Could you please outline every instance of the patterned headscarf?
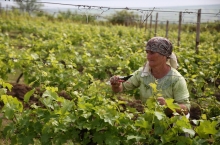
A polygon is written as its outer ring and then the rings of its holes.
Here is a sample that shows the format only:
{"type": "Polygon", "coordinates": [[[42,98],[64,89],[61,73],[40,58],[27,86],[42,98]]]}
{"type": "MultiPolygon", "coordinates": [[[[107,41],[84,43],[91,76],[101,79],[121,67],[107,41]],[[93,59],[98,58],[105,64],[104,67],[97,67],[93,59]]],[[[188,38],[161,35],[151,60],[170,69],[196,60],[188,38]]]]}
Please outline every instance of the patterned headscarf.
{"type": "Polygon", "coordinates": [[[172,53],[173,48],[172,44],[168,39],[161,37],[154,37],[152,38],[148,41],[146,46],[146,50],[148,50],[159,53],[162,55],[169,57],[172,53]]]}

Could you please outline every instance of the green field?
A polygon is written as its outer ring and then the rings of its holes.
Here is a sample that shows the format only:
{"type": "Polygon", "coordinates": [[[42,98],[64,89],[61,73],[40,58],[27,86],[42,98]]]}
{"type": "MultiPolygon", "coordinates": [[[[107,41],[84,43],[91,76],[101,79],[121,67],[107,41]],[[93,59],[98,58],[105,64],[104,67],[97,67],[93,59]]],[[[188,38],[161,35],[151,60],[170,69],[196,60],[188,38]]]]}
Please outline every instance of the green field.
{"type": "MultiPolygon", "coordinates": [[[[219,105],[220,83],[220,42],[219,23],[213,23],[201,25],[199,52],[200,53],[196,54],[195,47],[195,28],[191,25],[184,25],[181,34],[181,41],[180,46],[177,46],[177,41],[178,33],[177,26],[171,25],[169,31],[169,39],[174,43],[174,51],[177,55],[180,66],[178,70],[186,79],[190,93],[190,100],[201,107],[202,114],[199,119],[188,119],[184,117],[176,116],[169,118],[164,114],[164,108],[156,104],[157,93],[143,105],[142,112],[136,110],[137,106],[131,105],[132,101],[135,105],[135,98],[138,98],[138,90],[117,94],[113,94],[110,87],[107,82],[113,74],[124,76],[128,75],[144,65],[146,58],[144,47],[148,39],[152,38],[154,34],[144,30],[144,28],[129,27],[107,24],[103,25],[95,24],[86,24],[63,20],[50,19],[47,17],[31,17],[28,15],[20,15],[11,13],[7,15],[1,12],[0,23],[0,74],[2,86],[0,104],[2,116],[0,116],[0,141],[9,140],[11,144],[106,144],[110,145],[121,144],[213,144],[218,144],[220,140],[219,121],[220,109],[219,105]],[[3,88],[10,88],[10,83],[14,82],[21,73],[23,74],[22,78],[19,83],[24,84],[32,88],[24,97],[24,101],[20,101],[14,96],[7,95],[3,88]],[[67,99],[58,94],[61,91],[65,91],[72,99],[67,99]],[[43,93],[36,93],[37,88],[41,88],[43,93]],[[189,133],[189,137],[179,135],[189,133]],[[39,102],[30,102],[34,98],[39,102]]],[[[165,27],[159,27],[157,36],[165,36],[165,27]]]]}

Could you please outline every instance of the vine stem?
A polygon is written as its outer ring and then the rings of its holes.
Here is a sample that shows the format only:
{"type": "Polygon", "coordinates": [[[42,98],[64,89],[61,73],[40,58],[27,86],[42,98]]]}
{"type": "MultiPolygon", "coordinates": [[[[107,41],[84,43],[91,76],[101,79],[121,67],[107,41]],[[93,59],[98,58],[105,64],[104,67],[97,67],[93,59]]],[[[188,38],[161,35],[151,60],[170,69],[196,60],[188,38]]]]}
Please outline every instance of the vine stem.
{"type": "MultiPolygon", "coordinates": [[[[161,110],[165,109],[159,104],[159,102],[157,100],[157,96],[159,96],[157,92],[158,92],[157,88],[156,91],[153,92],[153,96],[154,100],[156,103],[157,104],[154,110],[156,113],[157,108],[159,108],[161,110]]],[[[173,128],[172,127],[169,123],[167,118],[165,118],[165,121],[169,127],[169,128],[173,128]]],[[[152,123],[154,123],[154,120],[155,116],[154,114],[152,123]]],[[[157,80],[155,84],[157,85],[157,80]]]]}

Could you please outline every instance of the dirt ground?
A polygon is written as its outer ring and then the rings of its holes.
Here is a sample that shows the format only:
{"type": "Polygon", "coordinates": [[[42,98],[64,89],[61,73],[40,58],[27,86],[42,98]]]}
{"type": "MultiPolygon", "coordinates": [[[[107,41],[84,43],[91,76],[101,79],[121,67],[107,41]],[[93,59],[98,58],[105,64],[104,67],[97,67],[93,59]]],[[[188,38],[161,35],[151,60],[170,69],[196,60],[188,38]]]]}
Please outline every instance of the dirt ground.
{"type": "MultiPolygon", "coordinates": [[[[33,89],[33,88],[28,86],[24,84],[15,83],[11,83],[13,87],[12,86],[12,90],[7,92],[7,95],[12,95],[10,96],[16,97],[21,101],[23,101],[24,97],[25,94],[29,91],[33,89]]],[[[65,91],[62,91],[58,92],[58,95],[70,100],[71,98],[65,91]]],[[[35,94],[37,94],[41,96],[43,92],[40,88],[35,88],[35,94]]],[[[31,96],[30,101],[39,101],[36,98],[32,97],[31,96]]]]}
{"type": "MultiPolygon", "coordinates": [[[[24,84],[14,83],[10,83],[13,85],[12,90],[7,92],[7,95],[12,95],[10,96],[16,97],[22,102],[23,102],[24,96],[27,92],[34,89],[24,84]]],[[[126,108],[126,106],[128,106],[134,108],[139,112],[143,112],[144,107],[141,103],[141,101],[135,100],[133,101],[123,100],[123,98],[117,98],[120,100],[127,101],[127,104],[124,106],[122,107],[126,108]]],[[[189,117],[192,119],[199,119],[201,115],[201,109],[199,105],[193,102],[192,103],[192,107],[190,111],[191,116],[189,117]]],[[[58,95],[64,97],[66,99],[71,100],[71,96],[64,91],[60,91],[59,93],[58,91],[58,95]]],[[[40,102],[34,97],[30,97],[30,102],[31,104],[34,103],[38,104],[40,102]]],[[[38,94],[40,96],[42,95],[43,91],[38,88],[34,88],[36,89],[35,94],[38,94]]],[[[24,106],[27,107],[29,106],[24,106]]]]}

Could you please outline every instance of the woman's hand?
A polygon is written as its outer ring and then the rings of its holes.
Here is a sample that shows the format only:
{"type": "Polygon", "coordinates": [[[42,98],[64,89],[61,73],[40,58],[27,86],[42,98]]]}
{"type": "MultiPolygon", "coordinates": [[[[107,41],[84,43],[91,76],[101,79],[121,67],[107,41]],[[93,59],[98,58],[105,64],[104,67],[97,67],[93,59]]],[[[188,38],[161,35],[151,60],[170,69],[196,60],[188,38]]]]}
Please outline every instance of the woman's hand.
{"type": "Polygon", "coordinates": [[[162,97],[158,97],[157,100],[160,105],[166,105],[166,102],[164,98],[162,97]]]}
{"type": "MultiPolygon", "coordinates": [[[[182,104],[178,104],[180,108],[181,109],[176,109],[176,112],[182,115],[186,115],[190,112],[189,111],[186,106],[187,105],[182,104]]],[[[162,97],[158,97],[157,100],[160,106],[161,105],[166,105],[166,102],[164,98],[162,97]]],[[[165,114],[169,116],[170,115],[171,115],[173,111],[171,109],[167,108],[166,107],[166,111],[165,114]]]]}
{"type": "Polygon", "coordinates": [[[119,80],[121,79],[117,76],[114,76],[110,78],[110,82],[112,86],[120,86],[121,82],[123,82],[123,80],[119,80]]]}
{"type": "Polygon", "coordinates": [[[118,92],[122,92],[123,90],[122,84],[123,80],[121,80],[118,76],[114,76],[110,78],[110,82],[112,87],[113,92],[117,93],[118,92]]]}

